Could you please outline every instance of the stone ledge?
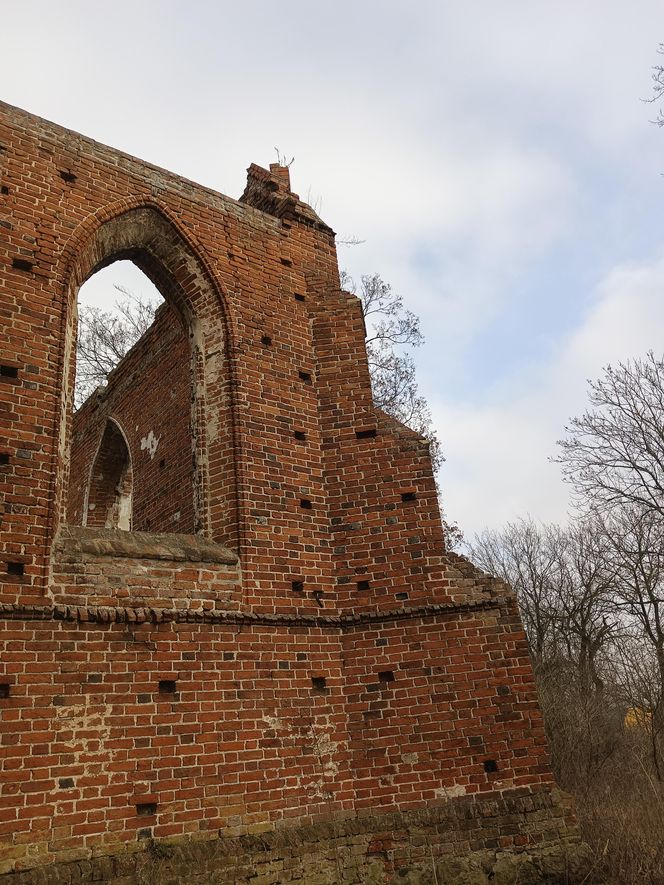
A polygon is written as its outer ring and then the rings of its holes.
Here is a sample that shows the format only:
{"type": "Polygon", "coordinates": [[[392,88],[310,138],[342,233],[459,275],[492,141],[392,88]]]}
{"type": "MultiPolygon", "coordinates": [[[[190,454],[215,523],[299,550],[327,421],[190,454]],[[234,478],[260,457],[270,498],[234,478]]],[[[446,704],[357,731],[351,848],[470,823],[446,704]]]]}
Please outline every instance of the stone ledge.
{"type": "Polygon", "coordinates": [[[207,562],[231,565],[238,564],[238,555],[228,548],[197,535],[173,534],[157,534],[142,532],[127,532],[114,529],[73,526],[64,525],[60,528],[54,542],[54,553],[64,556],[79,556],[83,554],[100,557],[116,557],[191,562],[207,562]]]}

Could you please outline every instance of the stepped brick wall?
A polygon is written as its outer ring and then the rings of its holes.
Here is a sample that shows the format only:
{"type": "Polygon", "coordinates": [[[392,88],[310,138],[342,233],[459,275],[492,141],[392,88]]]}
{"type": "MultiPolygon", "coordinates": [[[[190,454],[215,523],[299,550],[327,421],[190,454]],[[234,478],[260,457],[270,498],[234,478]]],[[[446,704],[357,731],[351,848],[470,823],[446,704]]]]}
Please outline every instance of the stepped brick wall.
{"type": "Polygon", "coordinates": [[[445,548],[427,443],[373,407],[359,300],[340,289],[333,231],[291,191],[288,168],[250,166],[245,193],[236,201],[7,105],[0,103],[0,496],[0,877],[14,883],[104,881],[191,881],[336,882],[418,881],[434,872],[446,881],[485,881],[517,871],[521,881],[573,881],[580,855],[573,813],[553,782],[525,639],[511,590],[445,548]],[[153,280],[167,301],[150,330],[80,411],[73,413],[77,291],[90,274],[118,259],[130,259],[153,280]]]}

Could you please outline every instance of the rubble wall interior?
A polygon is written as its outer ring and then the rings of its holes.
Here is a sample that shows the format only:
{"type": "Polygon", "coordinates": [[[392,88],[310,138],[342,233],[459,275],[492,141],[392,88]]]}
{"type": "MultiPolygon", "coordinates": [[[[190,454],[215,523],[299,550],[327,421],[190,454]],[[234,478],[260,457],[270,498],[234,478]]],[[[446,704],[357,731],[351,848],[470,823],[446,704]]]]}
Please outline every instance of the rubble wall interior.
{"type": "Polygon", "coordinates": [[[106,507],[96,499],[112,497],[115,486],[112,465],[105,471],[98,459],[106,450],[101,445],[109,420],[116,425],[128,448],[131,466],[131,529],[142,532],[191,534],[196,532],[194,506],[194,461],[196,453],[193,443],[191,423],[192,384],[191,379],[191,355],[186,333],[176,312],[169,304],[159,309],[155,322],[111,375],[107,385],[98,389],[75,413],[73,419],[67,514],[67,524],[107,526],[106,507]]]}
{"type": "Polygon", "coordinates": [[[42,881],[176,881],[184,868],[192,881],[390,881],[393,876],[431,875],[430,864],[465,863],[474,880],[518,861],[534,881],[570,881],[569,850],[579,841],[573,814],[554,786],[524,636],[510,589],[445,549],[435,484],[425,441],[373,407],[359,300],[340,290],[334,234],[290,189],[288,168],[250,166],[245,193],[236,201],[0,102],[0,757],[0,875],[16,885],[42,881]],[[168,305],[100,391],[73,417],[77,293],[93,272],[119,259],[131,259],[158,287],[168,305]]]}

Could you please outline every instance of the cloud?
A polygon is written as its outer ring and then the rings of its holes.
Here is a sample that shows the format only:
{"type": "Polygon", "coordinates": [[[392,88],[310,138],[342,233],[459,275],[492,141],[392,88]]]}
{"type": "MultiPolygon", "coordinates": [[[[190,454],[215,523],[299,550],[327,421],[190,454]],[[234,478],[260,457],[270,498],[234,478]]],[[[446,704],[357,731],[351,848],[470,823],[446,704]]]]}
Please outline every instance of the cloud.
{"type": "Polygon", "coordinates": [[[545,520],[565,521],[569,505],[568,487],[562,483],[558,466],[547,460],[556,453],[556,442],[569,418],[586,408],[587,380],[599,377],[607,364],[638,357],[651,349],[657,354],[664,353],[661,330],[664,326],[664,256],[652,262],[617,266],[597,285],[590,304],[579,325],[550,352],[546,360],[527,367],[507,385],[497,388],[490,402],[479,408],[476,403],[460,405],[440,396],[432,401],[434,415],[440,430],[447,461],[443,468],[442,485],[445,505],[450,517],[471,533],[487,525],[495,527],[526,513],[545,520]]]}

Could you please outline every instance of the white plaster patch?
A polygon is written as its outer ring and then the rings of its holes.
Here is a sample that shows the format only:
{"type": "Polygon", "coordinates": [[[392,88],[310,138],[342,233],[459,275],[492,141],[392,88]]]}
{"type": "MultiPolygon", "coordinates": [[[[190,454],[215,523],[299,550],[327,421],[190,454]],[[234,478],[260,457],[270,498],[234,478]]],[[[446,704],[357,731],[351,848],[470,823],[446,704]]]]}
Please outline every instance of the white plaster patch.
{"type": "Polygon", "coordinates": [[[219,435],[219,417],[217,412],[213,410],[210,414],[206,423],[206,426],[208,442],[216,441],[219,435]]]}
{"type": "Polygon", "coordinates": [[[63,744],[66,748],[72,751],[77,761],[81,754],[87,754],[87,760],[91,761],[103,751],[103,745],[110,735],[110,725],[108,724],[111,708],[110,704],[89,706],[83,705],[67,705],[55,708],[55,729],[63,744]],[[98,748],[94,751],[90,749],[90,741],[99,741],[98,748]]]}
{"type": "MultiPolygon", "coordinates": [[[[118,510],[117,515],[117,529],[125,531],[130,531],[131,527],[132,503],[132,494],[130,492],[121,495],[118,500],[117,505],[118,510]]],[[[108,527],[114,527],[112,525],[108,527]]]]}
{"type": "Polygon", "coordinates": [[[416,764],[418,761],[418,753],[405,753],[401,756],[403,761],[408,764],[416,764]]]}
{"type": "Polygon", "coordinates": [[[338,774],[339,768],[334,756],[337,750],[338,744],[331,740],[329,733],[318,726],[316,732],[312,727],[312,734],[311,734],[314,751],[318,759],[324,775],[328,777],[333,777],[338,774]]]}
{"type": "Polygon", "coordinates": [[[460,784],[456,784],[450,787],[440,787],[435,790],[435,798],[448,799],[466,795],[466,787],[460,784]]]}
{"type": "Polygon", "coordinates": [[[161,437],[155,437],[153,430],[150,430],[147,436],[141,439],[141,450],[147,450],[151,459],[153,459],[158,447],[161,437]]]}

